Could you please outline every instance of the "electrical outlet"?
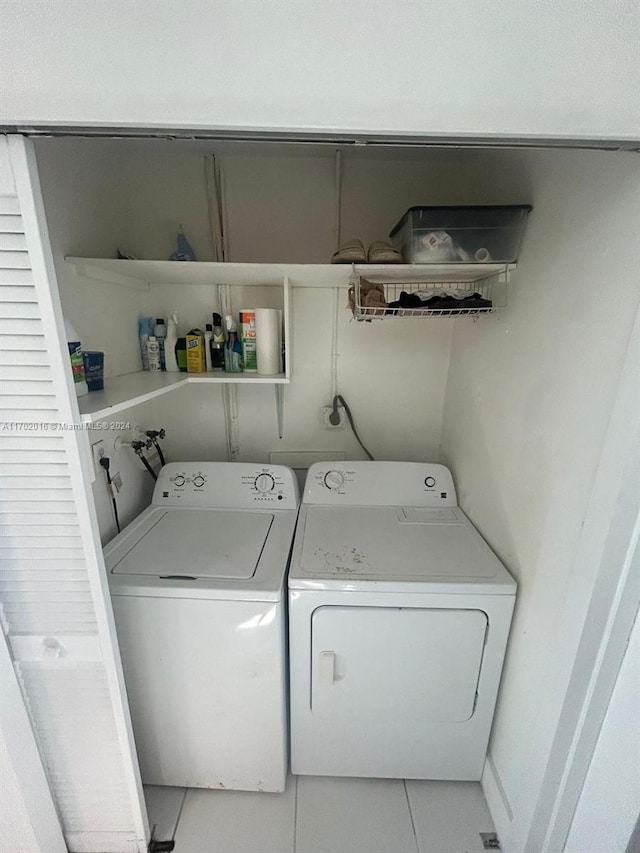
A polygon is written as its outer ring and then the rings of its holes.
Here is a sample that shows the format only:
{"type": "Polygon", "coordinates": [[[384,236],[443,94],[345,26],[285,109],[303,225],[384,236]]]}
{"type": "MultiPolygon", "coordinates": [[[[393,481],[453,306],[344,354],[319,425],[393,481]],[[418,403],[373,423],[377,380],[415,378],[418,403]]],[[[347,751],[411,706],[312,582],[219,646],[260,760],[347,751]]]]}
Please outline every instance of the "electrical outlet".
{"type": "Polygon", "coordinates": [[[91,445],[95,473],[98,477],[103,470],[99,461],[101,457],[105,456],[105,444],[103,439],[91,445]]]}
{"type": "Polygon", "coordinates": [[[334,410],[332,406],[323,407],[323,419],[325,427],[331,429],[340,429],[346,427],[346,414],[343,406],[338,406],[337,409],[340,420],[339,424],[333,424],[330,420],[330,416],[334,410]]]}

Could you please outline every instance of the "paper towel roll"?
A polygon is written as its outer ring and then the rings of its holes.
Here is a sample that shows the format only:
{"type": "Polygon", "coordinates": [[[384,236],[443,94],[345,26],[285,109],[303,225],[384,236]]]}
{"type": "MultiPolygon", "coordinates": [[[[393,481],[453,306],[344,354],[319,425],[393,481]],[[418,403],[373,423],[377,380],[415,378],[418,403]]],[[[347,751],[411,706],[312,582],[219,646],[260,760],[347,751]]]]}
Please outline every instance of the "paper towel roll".
{"type": "Polygon", "coordinates": [[[281,314],[281,310],[264,308],[255,310],[256,341],[257,349],[257,373],[263,375],[274,375],[282,372],[281,357],[281,314]]]}

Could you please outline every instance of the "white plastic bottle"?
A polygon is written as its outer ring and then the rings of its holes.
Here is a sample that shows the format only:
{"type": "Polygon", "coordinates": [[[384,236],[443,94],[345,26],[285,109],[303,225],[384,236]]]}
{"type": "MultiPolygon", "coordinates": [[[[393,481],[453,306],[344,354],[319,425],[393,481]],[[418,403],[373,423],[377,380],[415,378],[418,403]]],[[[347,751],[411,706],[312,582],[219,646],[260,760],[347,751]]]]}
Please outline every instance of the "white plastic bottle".
{"type": "Polygon", "coordinates": [[[71,323],[65,319],[65,328],[75,392],[77,397],[86,396],[89,392],[85,377],[81,344],[77,334],[71,323]]]}
{"type": "Polygon", "coordinates": [[[149,337],[153,332],[153,322],[151,317],[142,317],[138,319],[138,329],[142,367],[143,371],[148,371],[149,369],[147,351],[147,345],[149,337]]]}
{"type": "Polygon", "coordinates": [[[160,345],[155,336],[150,336],[146,344],[149,369],[149,371],[161,371],[160,345]]]}
{"type": "Polygon", "coordinates": [[[178,317],[176,313],[173,313],[168,320],[166,338],[164,343],[165,359],[165,368],[167,372],[179,372],[179,368],[175,351],[175,349],[178,339],[178,317]]]}

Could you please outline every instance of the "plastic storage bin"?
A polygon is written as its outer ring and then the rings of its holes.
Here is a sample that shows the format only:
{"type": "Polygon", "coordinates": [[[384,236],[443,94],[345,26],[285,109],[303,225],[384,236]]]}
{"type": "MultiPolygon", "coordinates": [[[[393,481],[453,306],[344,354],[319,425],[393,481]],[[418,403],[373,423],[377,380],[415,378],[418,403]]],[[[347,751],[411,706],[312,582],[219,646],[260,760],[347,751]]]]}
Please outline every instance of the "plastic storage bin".
{"type": "Polygon", "coordinates": [[[516,261],[528,213],[532,209],[530,205],[510,206],[440,207],[412,207],[403,216],[390,233],[393,243],[401,252],[406,263],[420,264],[473,263],[512,263],[516,261]]]}

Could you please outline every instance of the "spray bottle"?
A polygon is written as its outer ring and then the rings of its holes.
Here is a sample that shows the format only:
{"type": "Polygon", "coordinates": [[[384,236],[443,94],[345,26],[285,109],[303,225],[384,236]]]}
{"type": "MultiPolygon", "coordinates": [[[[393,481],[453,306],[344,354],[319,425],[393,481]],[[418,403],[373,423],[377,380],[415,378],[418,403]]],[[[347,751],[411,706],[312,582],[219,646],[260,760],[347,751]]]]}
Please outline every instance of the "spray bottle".
{"type": "Polygon", "coordinates": [[[212,365],[213,372],[224,371],[225,367],[224,362],[224,354],[225,336],[221,314],[214,312],[212,315],[212,331],[213,335],[210,346],[210,350],[212,365]]]}
{"type": "Polygon", "coordinates": [[[176,240],[176,250],[170,255],[169,260],[172,261],[196,261],[196,256],[191,246],[184,233],[182,225],[180,225],[176,240]]]}

